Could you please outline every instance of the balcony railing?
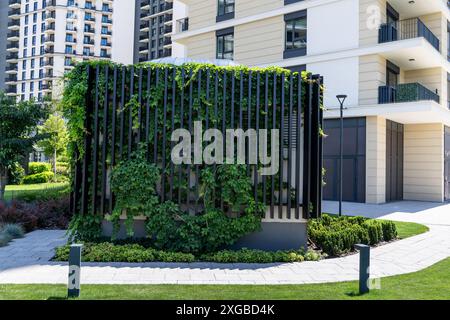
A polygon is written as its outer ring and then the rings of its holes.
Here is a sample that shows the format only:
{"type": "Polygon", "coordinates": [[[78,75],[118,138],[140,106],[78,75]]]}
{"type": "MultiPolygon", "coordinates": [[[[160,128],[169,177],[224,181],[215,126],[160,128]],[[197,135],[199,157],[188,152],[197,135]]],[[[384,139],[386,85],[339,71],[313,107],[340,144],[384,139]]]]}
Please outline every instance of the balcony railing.
{"type": "Polygon", "coordinates": [[[411,19],[403,20],[391,23],[382,24],[379,31],[379,43],[383,43],[416,38],[420,37],[424,37],[436,50],[440,51],[440,41],[430,30],[419,18],[413,18],[411,19]]]}
{"type": "Polygon", "coordinates": [[[177,20],[176,25],[176,32],[183,32],[188,31],[189,27],[189,18],[185,18],[177,20]]]}
{"type": "Polygon", "coordinates": [[[396,103],[406,102],[425,101],[434,101],[440,104],[440,98],[438,94],[428,89],[422,85],[418,83],[409,83],[407,84],[400,84],[396,87],[388,86],[383,86],[379,87],[379,104],[396,103]]]}

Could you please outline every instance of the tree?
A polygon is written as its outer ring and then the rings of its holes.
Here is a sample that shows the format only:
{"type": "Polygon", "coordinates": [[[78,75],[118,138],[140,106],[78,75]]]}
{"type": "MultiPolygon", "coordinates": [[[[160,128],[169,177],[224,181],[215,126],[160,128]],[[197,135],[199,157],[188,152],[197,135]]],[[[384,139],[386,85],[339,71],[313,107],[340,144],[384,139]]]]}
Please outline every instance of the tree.
{"type": "Polygon", "coordinates": [[[27,101],[18,102],[13,98],[6,96],[4,92],[0,92],[0,202],[4,199],[5,188],[8,183],[8,172],[15,163],[19,162],[28,156],[32,149],[34,144],[41,139],[45,137],[37,133],[37,127],[40,121],[44,120],[48,115],[49,108],[47,103],[43,102],[27,101]]]}
{"type": "Polygon", "coordinates": [[[46,156],[53,158],[53,168],[56,175],[56,165],[57,157],[62,154],[67,150],[68,139],[68,135],[66,125],[64,119],[57,113],[49,116],[49,118],[45,121],[43,125],[39,127],[39,133],[48,137],[41,140],[37,143],[38,147],[42,148],[46,156]]]}

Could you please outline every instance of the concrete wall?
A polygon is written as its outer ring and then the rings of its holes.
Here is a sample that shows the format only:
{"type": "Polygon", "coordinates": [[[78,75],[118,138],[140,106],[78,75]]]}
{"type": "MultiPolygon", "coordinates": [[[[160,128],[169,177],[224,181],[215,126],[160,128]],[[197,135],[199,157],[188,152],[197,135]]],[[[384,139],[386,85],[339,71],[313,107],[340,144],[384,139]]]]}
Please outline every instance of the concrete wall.
{"type": "Polygon", "coordinates": [[[417,70],[405,71],[404,75],[404,79],[405,83],[412,83],[417,82],[421,84],[430,90],[438,93],[441,97],[441,104],[447,108],[447,75],[445,71],[441,68],[433,68],[429,69],[423,69],[417,70]]]}
{"type": "Polygon", "coordinates": [[[378,103],[378,87],[386,84],[386,60],[379,55],[368,55],[359,57],[359,105],[373,105],[378,103]]]}
{"type": "Polygon", "coordinates": [[[198,0],[194,1],[190,1],[188,4],[189,8],[189,30],[194,30],[216,24],[217,8],[217,1],[205,0],[198,0]]]}
{"type": "Polygon", "coordinates": [[[283,16],[278,16],[273,18],[258,21],[237,26],[235,28],[234,39],[235,37],[234,56],[235,61],[239,63],[252,66],[281,60],[283,56],[284,44],[284,21],[283,16]]]}
{"type": "Polygon", "coordinates": [[[359,0],[359,37],[360,47],[370,46],[374,45],[378,43],[378,28],[379,24],[386,21],[386,0],[359,0]]]}
{"type": "Polygon", "coordinates": [[[216,39],[215,32],[208,32],[183,40],[182,44],[185,45],[185,50],[187,57],[194,59],[206,59],[210,60],[216,58],[216,39]]]}
{"type": "Polygon", "coordinates": [[[135,40],[132,35],[135,33],[135,6],[138,5],[135,1],[123,0],[115,0],[112,5],[113,7],[113,13],[112,17],[113,21],[112,32],[112,42],[113,44],[111,54],[112,61],[125,64],[132,64],[134,61],[134,46],[135,40]]]}
{"type": "Polygon", "coordinates": [[[404,200],[436,201],[442,202],[444,198],[444,182],[443,178],[444,172],[444,129],[442,124],[406,124],[404,127],[404,200]]]}
{"type": "Polygon", "coordinates": [[[237,18],[241,18],[258,14],[280,8],[284,6],[284,0],[239,0],[235,2],[235,12],[236,10],[235,17],[237,18]]]}
{"type": "Polygon", "coordinates": [[[377,204],[384,203],[386,199],[386,118],[372,116],[366,118],[366,202],[377,204]]]}

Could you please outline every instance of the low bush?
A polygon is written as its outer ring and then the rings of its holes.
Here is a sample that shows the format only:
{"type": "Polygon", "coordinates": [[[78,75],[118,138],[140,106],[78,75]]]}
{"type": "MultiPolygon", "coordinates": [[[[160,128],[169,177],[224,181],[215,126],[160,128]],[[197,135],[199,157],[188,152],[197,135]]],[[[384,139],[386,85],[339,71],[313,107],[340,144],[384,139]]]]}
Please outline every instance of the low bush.
{"type": "Polygon", "coordinates": [[[46,171],[44,172],[38,173],[25,176],[22,180],[22,183],[26,185],[29,184],[36,184],[47,183],[51,181],[54,177],[54,173],[50,171],[46,171]]]}
{"type": "MultiPolygon", "coordinates": [[[[188,253],[173,252],[157,250],[138,243],[126,244],[119,244],[108,242],[102,243],[85,243],[82,252],[82,261],[89,262],[180,262],[189,263],[199,261],[222,263],[262,263],[289,262],[316,261],[322,258],[320,254],[313,251],[297,250],[272,252],[257,250],[243,249],[235,251],[229,250],[225,250],[213,253],[198,256],[188,253]]],[[[60,261],[67,261],[69,256],[70,246],[67,245],[56,249],[56,254],[53,260],[60,261]]]]}
{"type": "Polygon", "coordinates": [[[28,168],[28,173],[29,175],[33,175],[45,172],[47,172],[51,171],[51,165],[50,163],[38,162],[30,162],[28,168]]]}
{"type": "Polygon", "coordinates": [[[67,229],[71,216],[68,196],[60,199],[53,199],[45,201],[36,201],[31,203],[20,201],[12,201],[10,204],[0,203],[0,224],[20,224],[26,232],[29,232],[38,229],[67,229]]]}
{"type": "Polygon", "coordinates": [[[21,225],[17,224],[7,224],[0,228],[1,229],[0,232],[4,234],[10,235],[12,239],[21,238],[24,236],[24,231],[21,225]]]}
{"type": "Polygon", "coordinates": [[[12,237],[8,234],[4,233],[0,233],[0,247],[3,247],[7,245],[12,239],[12,237]]]}
{"type": "Polygon", "coordinates": [[[57,162],[56,165],[56,171],[57,175],[60,175],[68,177],[69,176],[70,168],[69,163],[65,162],[57,162]]]}
{"type": "Polygon", "coordinates": [[[369,219],[362,217],[336,217],[328,215],[323,215],[321,219],[313,219],[308,222],[308,233],[310,241],[328,255],[334,256],[344,254],[354,250],[354,245],[359,243],[371,245],[375,245],[384,241],[391,241],[397,237],[397,231],[394,223],[390,221],[369,219]]]}

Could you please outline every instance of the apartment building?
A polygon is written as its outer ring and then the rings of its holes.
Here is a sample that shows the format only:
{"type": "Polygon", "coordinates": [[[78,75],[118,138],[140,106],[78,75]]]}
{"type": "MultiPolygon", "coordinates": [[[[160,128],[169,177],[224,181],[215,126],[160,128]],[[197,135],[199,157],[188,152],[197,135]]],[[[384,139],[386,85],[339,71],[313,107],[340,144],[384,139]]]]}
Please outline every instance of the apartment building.
{"type": "Polygon", "coordinates": [[[178,18],[172,40],[174,45],[183,46],[179,56],[200,59],[231,59],[248,66],[263,66],[275,65],[296,70],[306,70],[323,76],[326,89],[323,103],[328,110],[325,114],[325,125],[324,160],[326,171],[324,198],[332,200],[338,198],[339,128],[337,94],[347,94],[344,127],[344,201],[379,203],[401,200],[450,201],[450,128],[449,49],[450,11],[445,0],[245,0],[181,0],[186,7],[184,17],[178,18]]]}
{"type": "MultiPolygon", "coordinates": [[[[4,1],[0,2],[0,30],[7,30],[8,18],[8,11],[9,7],[7,1],[4,1]]],[[[6,64],[6,32],[2,32],[1,34],[0,32],[0,70],[5,70],[6,64]]],[[[4,72],[0,72],[0,91],[5,89],[5,74],[4,72]]]]}
{"type": "Polygon", "coordinates": [[[136,4],[136,17],[135,40],[135,62],[143,62],[172,56],[172,46],[171,35],[173,30],[174,8],[174,0],[167,1],[161,0],[138,0],[138,4],[136,4]]]}
{"type": "Polygon", "coordinates": [[[132,40],[127,44],[123,33],[128,34],[133,31],[126,19],[119,17],[115,27],[118,31],[116,36],[113,32],[114,7],[124,7],[125,3],[130,4],[125,0],[9,0],[9,16],[7,40],[7,62],[6,71],[7,75],[7,94],[16,95],[22,100],[35,99],[39,100],[48,95],[54,99],[60,96],[62,86],[61,79],[64,74],[72,68],[75,62],[92,59],[114,59],[120,62],[132,63],[132,40]],[[112,49],[115,38],[121,38],[121,45],[125,45],[125,50],[116,50],[114,58],[112,49]]]}

